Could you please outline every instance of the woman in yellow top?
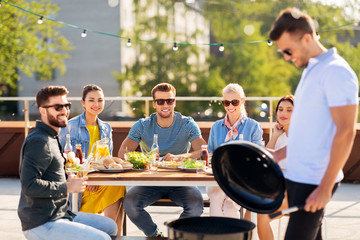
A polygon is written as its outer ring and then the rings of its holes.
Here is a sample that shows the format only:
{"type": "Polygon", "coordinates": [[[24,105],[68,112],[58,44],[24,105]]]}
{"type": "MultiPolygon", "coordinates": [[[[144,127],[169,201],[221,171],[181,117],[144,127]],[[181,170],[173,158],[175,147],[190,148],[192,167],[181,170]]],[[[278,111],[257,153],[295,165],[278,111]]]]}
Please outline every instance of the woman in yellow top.
{"type": "MultiPolygon", "coordinates": [[[[87,156],[93,148],[92,147],[96,142],[96,141],[107,138],[109,139],[109,144],[110,154],[112,154],[113,147],[112,136],[112,128],[108,123],[104,122],[97,117],[103,111],[105,103],[103,90],[98,86],[93,84],[89,84],[84,86],[82,94],[82,104],[85,110],[84,113],[69,120],[68,125],[66,128],[61,129],[60,136],[60,143],[64,148],[66,139],[66,134],[70,134],[71,144],[74,151],[75,149],[75,144],[81,144],[83,153],[87,156]]],[[[104,215],[112,219],[117,223],[119,236],[122,232],[122,228],[124,215],[122,204],[126,189],[124,186],[88,186],[81,198],[80,211],[92,213],[100,213],[104,212],[104,215]]]]}

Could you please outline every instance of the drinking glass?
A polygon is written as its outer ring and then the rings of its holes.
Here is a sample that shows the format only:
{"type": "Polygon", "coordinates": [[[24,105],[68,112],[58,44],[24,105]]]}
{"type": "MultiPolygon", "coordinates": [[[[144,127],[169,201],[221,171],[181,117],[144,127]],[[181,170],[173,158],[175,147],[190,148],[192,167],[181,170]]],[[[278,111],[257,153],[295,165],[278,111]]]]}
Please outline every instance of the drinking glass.
{"type": "Polygon", "coordinates": [[[203,174],[205,173],[204,169],[205,171],[205,167],[206,161],[204,160],[196,160],[196,173],[199,174],[203,174]]]}
{"type": "Polygon", "coordinates": [[[85,157],[85,153],[83,153],[83,156],[84,162],[80,167],[79,171],[77,172],[77,176],[81,178],[82,177],[88,176],[86,175],[88,174],[90,167],[90,161],[92,160],[93,154],[94,153],[90,153],[86,159],[85,157]]]}
{"type": "Polygon", "coordinates": [[[87,176],[89,169],[81,168],[82,169],[78,170],[77,174],[77,178],[78,176],[79,178],[87,176]]]}
{"type": "Polygon", "coordinates": [[[89,163],[90,159],[88,159],[87,162],[86,162],[81,166],[80,167],[80,168],[77,173],[77,177],[79,177],[79,178],[87,176],[87,175],[89,171],[89,165],[90,165],[89,163]]]}
{"type": "Polygon", "coordinates": [[[150,159],[148,161],[148,166],[149,174],[157,174],[158,166],[158,164],[156,160],[156,154],[154,154],[154,156],[150,159]]]}

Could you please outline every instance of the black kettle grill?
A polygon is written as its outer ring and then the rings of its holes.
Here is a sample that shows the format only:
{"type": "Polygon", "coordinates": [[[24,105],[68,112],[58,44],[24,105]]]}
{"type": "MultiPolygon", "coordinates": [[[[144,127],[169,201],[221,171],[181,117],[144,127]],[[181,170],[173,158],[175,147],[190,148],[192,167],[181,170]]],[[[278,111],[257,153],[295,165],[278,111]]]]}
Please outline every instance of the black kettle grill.
{"type": "MultiPolygon", "coordinates": [[[[215,150],[212,159],[212,165],[214,176],[218,184],[225,193],[234,201],[240,205],[253,212],[262,213],[272,213],[278,209],[281,205],[284,197],[285,189],[285,181],[281,169],[275,161],[270,153],[263,148],[250,142],[238,141],[223,144],[215,150]]],[[[224,239],[251,239],[252,235],[252,231],[256,225],[246,220],[239,219],[218,217],[189,217],[180,219],[167,223],[169,239],[180,239],[184,240],[201,239],[207,240],[224,239]]]]}

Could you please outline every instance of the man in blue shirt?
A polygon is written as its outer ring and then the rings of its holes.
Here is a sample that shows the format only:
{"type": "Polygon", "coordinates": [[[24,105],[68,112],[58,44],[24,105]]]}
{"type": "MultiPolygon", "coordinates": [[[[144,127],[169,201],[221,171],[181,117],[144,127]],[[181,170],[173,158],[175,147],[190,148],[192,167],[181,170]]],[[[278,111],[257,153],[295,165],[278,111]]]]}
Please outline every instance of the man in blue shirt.
{"type": "MultiPolygon", "coordinates": [[[[159,152],[164,161],[177,160],[188,157],[199,158],[201,151],[201,146],[206,144],[201,135],[200,129],[192,118],[183,116],[179,113],[174,111],[176,104],[175,96],[176,92],[175,88],[170,84],[166,83],[162,83],[155,86],[152,90],[153,106],[157,111],[150,116],[137,121],[130,130],[129,134],[122,144],[119,151],[119,157],[123,158],[126,152],[134,151],[140,145],[141,150],[146,152],[150,150],[153,140],[154,134],[158,134],[158,138],[159,152]],[[193,151],[189,152],[191,146],[193,151]]],[[[124,205],[125,212],[133,223],[148,236],[161,236],[161,233],[149,214],[143,209],[160,199],[165,197],[169,198],[184,209],[180,217],[195,216],[201,216],[203,209],[203,201],[202,196],[197,187],[183,187],[133,186],[125,196],[124,205]]]]}
{"type": "Polygon", "coordinates": [[[275,41],[285,60],[290,60],[299,68],[305,67],[295,93],[294,110],[291,119],[287,148],[278,149],[274,154],[277,161],[287,155],[287,167],[285,174],[289,206],[305,205],[304,210],[291,213],[285,239],[321,239],[321,224],[324,213],[324,208],[343,177],[342,169],[349,157],[355,135],[358,104],[358,78],[347,62],[338,55],[335,48],[327,49],[318,41],[312,19],[307,15],[294,8],[283,10],[274,23],[270,35],[270,39],[275,41]]]}

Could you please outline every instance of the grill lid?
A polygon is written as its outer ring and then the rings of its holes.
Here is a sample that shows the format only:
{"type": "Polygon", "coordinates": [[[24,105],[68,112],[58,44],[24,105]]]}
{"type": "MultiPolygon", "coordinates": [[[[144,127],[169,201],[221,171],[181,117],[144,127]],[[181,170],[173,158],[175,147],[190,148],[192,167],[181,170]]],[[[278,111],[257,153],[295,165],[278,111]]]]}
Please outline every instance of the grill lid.
{"type": "Polygon", "coordinates": [[[269,152],[255,144],[243,141],[236,141],[223,144],[216,149],[212,157],[212,166],[214,175],[217,182],[223,191],[234,201],[240,205],[251,211],[259,213],[272,213],[280,207],[284,197],[285,187],[285,180],[283,176],[282,171],[269,152]]]}

